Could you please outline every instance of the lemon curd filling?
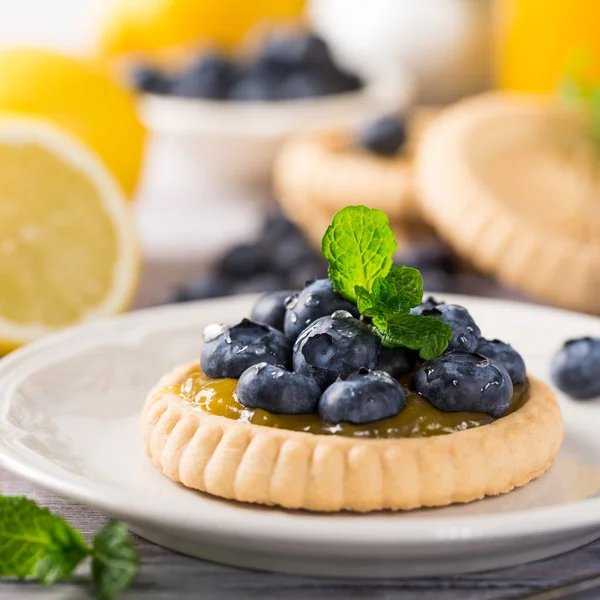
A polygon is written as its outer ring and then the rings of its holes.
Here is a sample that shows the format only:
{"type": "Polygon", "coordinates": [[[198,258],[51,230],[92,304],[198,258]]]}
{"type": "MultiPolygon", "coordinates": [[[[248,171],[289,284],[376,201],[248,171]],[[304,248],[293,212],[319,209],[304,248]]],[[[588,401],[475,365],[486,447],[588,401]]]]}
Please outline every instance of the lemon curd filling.
{"type": "MultiPolygon", "coordinates": [[[[349,423],[331,424],[323,421],[317,413],[295,415],[273,414],[261,409],[248,409],[239,402],[236,395],[237,379],[209,379],[199,370],[189,374],[181,384],[172,385],[164,389],[162,393],[173,393],[178,395],[185,401],[211,414],[258,425],[323,435],[336,434],[351,437],[376,438],[426,437],[452,433],[492,423],[496,419],[485,413],[459,412],[444,412],[437,409],[421,396],[412,392],[404,385],[407,400],[406,407],[396,416],[368,424],[354,425],[349,423]]],[[[527,385],[515,386],[512,402],[507,415],[519,409],[528,399],[527,385]]]]}

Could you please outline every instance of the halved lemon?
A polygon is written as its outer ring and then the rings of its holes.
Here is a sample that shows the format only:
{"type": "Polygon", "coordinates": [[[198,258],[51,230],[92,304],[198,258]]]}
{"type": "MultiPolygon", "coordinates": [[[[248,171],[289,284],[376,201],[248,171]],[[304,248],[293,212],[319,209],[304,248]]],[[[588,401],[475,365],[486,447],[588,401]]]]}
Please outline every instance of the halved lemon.
{"type": "Polygon", "coordinates": [[[137,285],[139,257],[130,209],[121,189],[99,158],[69,134],[44,121],[0,116],[0,352],[5,352],[56,330],[94,318],[119,312],[128,305],[137,285]]]}

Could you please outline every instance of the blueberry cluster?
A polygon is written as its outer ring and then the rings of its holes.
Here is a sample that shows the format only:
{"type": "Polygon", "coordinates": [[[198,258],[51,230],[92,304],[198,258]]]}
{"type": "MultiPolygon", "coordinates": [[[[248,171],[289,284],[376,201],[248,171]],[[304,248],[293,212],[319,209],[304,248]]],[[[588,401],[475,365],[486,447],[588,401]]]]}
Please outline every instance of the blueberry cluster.
{"type": "Polygon", "coordinates": [[[184,302],[244,293],[257,293],[283,290],[283,298],[289,295],[285,290],[303,288],[307,281],[325,277],[327,273],[327,264],[321,254],[315,252],[295,226],[278,213],[267,217],[256,241],[233,246],[218,260],[210,273],[203,275],[188,285],[176,290],[170,300],[172,302],[184,302]]]}
{"type": "MultiPolygon", "coordinates": [[[[176,303],[226,296],[233,294],[269,292],[282,290],[283,297],[289,295],[287,290],[302,288],[307,281],[322,278],[327,275],[327,264],[322,255],[314,250],[295,226],[279,213],[268,215],[255,241],[233,246],[217,261],[211,272],[176,290],[169,300],[176,303]]],[[[416,242],[406,248],[394,258],[394,263],[417,268],[423,276],[425,289],[432,292],[464,291],[454,284],[458,270],[458,263],[442,243],[432,239],[421,242],[416,242]]]]}
{"type": "Polygon", "coordinates": [[[336,65],[324,40],[313,33],[277,33],[269,37],[251,61],[236,60],[217,52],[202,55],[186,70],[174,77],[150,67],[140,67],[133,72],[133,83],[139,90],[149,93],[201,99],[247,101],[268,101],[315,97],[354,91],[363,86],[359,78],[336,65]]]}
{"type": "Polygon", "coordinates": [[[513,386],[527,382],[523,358],[511,346],[497,340],[485,340],[471,316],[463,307],[427,300],[414,312],[443,320],[453,329],[453,337],[447,352],[434,359],[420,364],[416,353],[405,348],[382,348],[378,337],[353,305],[335,291],[330,280],[322,279],[310,283],[299,292],[274,292],[263,295],[255,305],[251,317],[231,327],[212,325],[206,329],[201,361],[202,370],[213,378],[238,377],[237,395],[240,402],[248,408],[261,408],[273,413],[294,414],[317,412],[324,421],[335,424],[342,422],[357,424],[369,423],[397,415],[406,406],[406,393],[398,378],[413,373],[412,388],[442,411],[484,412],[496,417],[502,416],[512,404],[513,386]]]}

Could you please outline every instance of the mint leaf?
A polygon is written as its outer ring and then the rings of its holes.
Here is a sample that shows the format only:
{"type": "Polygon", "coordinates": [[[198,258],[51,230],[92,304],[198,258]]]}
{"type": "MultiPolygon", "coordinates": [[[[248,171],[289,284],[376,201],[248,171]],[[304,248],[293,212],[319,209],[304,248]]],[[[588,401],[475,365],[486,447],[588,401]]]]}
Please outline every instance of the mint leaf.
{"type": "Polygon", "coordinates": [[[137,555],[127,529],[123,524],[111,520],[95,536],[93,542],[92,575],[94,583],[100,597],[104,600],[111,600],[130,584],[137,570],[138,564],[137,555]]]}
{"type": "Polygon", "coordinates": [[[585,110],[590,115],[591,135],[595,142],[600,146],[600,82],[592,83],[590,75],[591,55],[587,52],[577,52],[571,58],[566,70],[566,75],[561,82],[559,89],[559,93],[564,103],[568,106],[585,110]]]}
{"type": "Polygon", "coordinates": [[[45,525],[49,543],[36,565],[33,576],[44,584],[51,584],[67,577],[74,571],[77,566],[90,552],[80,532],[74,529],[67,523],[58,517],[51,515],[45,525]]]}
{"type": "Polygon", "coordinates": [[[377,331],[383,346],[392,348],[397,347],[405,347],[419,351],[420,356],[425,360],[429,360],[438,356],[445,351],[452,336],[452,330],[449,325],[435,317],[407,314],[396,316],[385,331],[377,331]]]}
{"type": "Polygon", "coordinates": [[[15,576],[20,578],[35,576],[45,583],[51,583],[70,574],[81,560],[87,555],[87,548],[80,534],[64,521],[25,497],[0,497],[0,577],[15,576]]]}
{"type": "Polygon", "coordinates": [[[392,257],[397,247],[387,216],[382,211],[361,206],[349,206],[339,211],[326,231],[322,241],[322,253],[329,263],[329,277],[334,283],[335,289],[349,301],[356,302],[357,298],[355,288],[358,286],[370,292],[374,282],[377,278],[386,276],[392,265],[392,257]]]}
{"type": "Polygon", "coordinates": [[[420,272],[413,268],[405,266],[393,266],[385,278],[377,278],[374,282],[370,294],[365,288],[357,286],[356,290],[358,307],[361,314],[371,317],[381,317],[389,320],[393,315],[409,313],[410,309],[420,304],[423,296],[423,281],[420,272]]]}
{"type": "Polygon", "coordinates": [[[335,215],[322,240],[322,252],[329,263],[329,277],[334,283],[335,289],[348,300],[356,303],[360,313],[370,318],[375,331],[381,338],[384,346],[393,347],[403,346],[420,351],[421,357],[427,360],[439,355],[445,350],[452,335],[450,327],[438,319],[410,314],[410,309],[421,304],[423,293],[423,280],[418,270],[405,266],[392,266],[392,257],[397,248],[387,217],[382,211],[361,206],[351,206],[343,209],[335,215]]]}
{"type": "Polygon", "coordinates": [[[83,559],[91,554],[93,579],[100,597],[111,600],[130,583],[137,568],[137,556],[126,529],[122,524],[110,522],[95,535],[93,550],[87,546],[81,534],[63,519],[25,497],[0,496],[0,577],[32,577],[46,584],[51,584],[69,576],[83,559]]]}
{"type": "Polygon", "coordinates": [[[50,542],[44,525],[51,516],[48,510],[40,508],[32,501],[23,497],[0,497],[0,576],[4,577],[11,576],[22,578],[33,575],[37,564],[50,542]]]}

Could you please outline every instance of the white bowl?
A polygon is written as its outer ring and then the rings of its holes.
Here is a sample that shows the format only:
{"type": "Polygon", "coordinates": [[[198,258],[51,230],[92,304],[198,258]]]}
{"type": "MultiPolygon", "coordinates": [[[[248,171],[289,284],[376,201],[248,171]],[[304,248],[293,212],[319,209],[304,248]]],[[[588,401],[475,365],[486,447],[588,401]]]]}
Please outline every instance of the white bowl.
{"type": "Polygon", "coordinates": [[[208,174],[228,185],[240,186],[268,184],[272,162],[283,141],[291,135],[335,128],[356,128],[370,115],[403,112],[412,101],[414,89],[410,77],[396,69],[393,73],[367,85],[359,91],[317,98],[263,102],[217,101],[190,99],[166,96],[148,95],[143,98],[140,105],[141,117],[151,134],[149,159],[153,167],[147,176],[168,185],[172,193],[174,185],[191,193],[201,188],[208,174]]]}

